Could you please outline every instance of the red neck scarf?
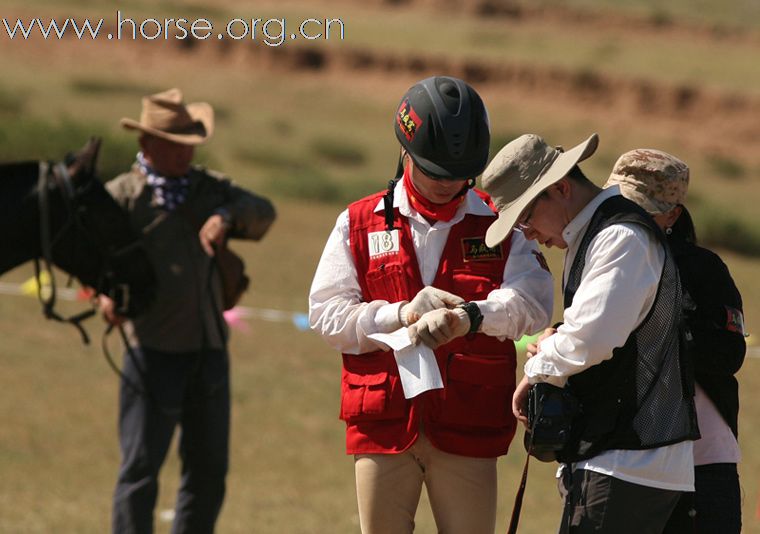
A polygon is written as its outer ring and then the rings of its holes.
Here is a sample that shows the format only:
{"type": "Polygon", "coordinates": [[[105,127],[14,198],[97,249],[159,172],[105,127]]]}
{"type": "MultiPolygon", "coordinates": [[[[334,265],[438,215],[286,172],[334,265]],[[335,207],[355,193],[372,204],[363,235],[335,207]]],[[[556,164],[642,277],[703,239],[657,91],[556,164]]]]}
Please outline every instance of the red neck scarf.
{"type": "Polygon", "coordinates": [[[459,194],[446,204],[436,204],[426,198],[416,189],[411,178],[410,166],[406,165],[403,176],[405,189],[411,206],[424,217],[429,220],[442,221],[450,221],[454,216],[459,206],[465,199],[466,188],[463,184],[463,192],[459,194]]]}

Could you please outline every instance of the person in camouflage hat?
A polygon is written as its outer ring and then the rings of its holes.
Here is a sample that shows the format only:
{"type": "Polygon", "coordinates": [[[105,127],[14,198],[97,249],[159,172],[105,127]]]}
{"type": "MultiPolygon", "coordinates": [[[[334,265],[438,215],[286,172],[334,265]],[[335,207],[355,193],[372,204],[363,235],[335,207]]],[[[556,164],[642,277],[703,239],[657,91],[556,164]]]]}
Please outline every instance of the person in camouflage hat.
{"type": "Polygon", "coordinates": [[[688,532],[716,532],[738,534],[741,530],[741,497],[737,469],[740,453],[737,439],[738,401],[738,383],[734,375],[742,365],[746,349],[741,297],[726,266],[716,254],[697,245],[696,232],[690,215],[684,204],[689,182],[689,168],[683,161],[665,152],[649,149],[636,149],[623,154],[616,163],[605,187],[618,186],[622,194],[648,211],[666,235],[679,271],[683,295],[683,319],[688,330],[686,348],[695,376],[695,401],[701,436],[693,445],[695,492],[682,495],[663,533],[669,534],[688,532]]]}
{"type": "Polygon", "coordinates": [[[655,149],[637,149],[625,153],[618,159],[604,188],[614,185],[618,185],[623,195],[638,204],[651,214],[659,214],[668,212],[678,205],[683,204],[689,184],[689,168],[684,162],[669,154],[655,149]]]}

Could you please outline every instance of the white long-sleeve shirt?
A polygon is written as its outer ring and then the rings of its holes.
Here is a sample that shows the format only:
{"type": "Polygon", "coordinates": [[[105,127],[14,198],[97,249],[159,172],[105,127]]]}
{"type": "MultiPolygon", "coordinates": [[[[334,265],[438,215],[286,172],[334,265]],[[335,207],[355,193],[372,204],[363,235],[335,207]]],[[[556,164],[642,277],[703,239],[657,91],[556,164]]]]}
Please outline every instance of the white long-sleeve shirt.
{"type": "MultiPolygon", "coordinates": [[[[524,369],[531,383],[546,382],[562,387],[569,377],[611,358],[614,348],[623,346],[631,333],[645,319],[655,299],[665,260],[664,248],[647,230],[636,224],[614,224],[600,231],[592,240],[587,249],[581,281],[570,306],[564,310],[563,322],[555,334],[541,341],[538,354],[526,362],[524,369]]],[[[693,491],[692,441],[686,441],[673,445],[647,450],[612,450],[576,464],[577,468],[588,469],[641,485],[679,491],[693,491]]],[[[568,246],[565,262],[565,274],[569,273],[584,234],[595,211],[607,199],[620,193],[616,186],[603,190],[564,228],[563,237],[568,246]]]]}
{"type": "MultiPolygon", "coordinates": [[[[608,227],[597,234],[588,247],[580,284],[574,296],[572,305],[564,310],[563,321],[556,334],[542,341],[539,354],[527,361],[525,371],[531,382],[548,382],[560,387],[564,386],[569,376],[579,373],[612,357],[614,347],[622,347],[632,331],[643,321],[655,300],[665,258],[663,247],[638,224],[617,224],[608,227]]],[[[604,190],[577,215],[563,230],[563,237],[568,245],[564,267],[564,276],[568,275],[592,215],[603,201],[619,193],[610,188],[604,190]]]]}
{"type": "MultiPolygon", "coordinates": [[[[336,224],[329,237],[314,277],[309,296],[309,320],[311,328],[323,336],[332,347],[344,353],[357,354],[388,348],[366,336],[379,332],[388,332],[399,328],[398,313],[401,303],[392,303],[382,300],[364,302],[349,242],[349,217],[346,209],[338,216],[336,224]]],[[[541,266],[542,258],[535,242],[526,240],[520,232],[515,232],[500,288],[490,292],[486,300],[477,301],[484,318],[480,329],[485,334],[502,338],[519,339],[523,334],[537,332],[549,324],[553,303],[553,291],[551,274],[541,266]]],[[[429,286],[434,280],[451,227],[461,221],[466,214],[495,217],[491,210],[475,192],[469,191],[453,219],[447,222],[439,221],[431,226],[410,204],[401,180],[396,186],[394,193],[394,205],[402,215],[409,218],[413,242],[423,283],[429,286]]],[[[383,211],[382,198],[374,211],[383,211]]]]}

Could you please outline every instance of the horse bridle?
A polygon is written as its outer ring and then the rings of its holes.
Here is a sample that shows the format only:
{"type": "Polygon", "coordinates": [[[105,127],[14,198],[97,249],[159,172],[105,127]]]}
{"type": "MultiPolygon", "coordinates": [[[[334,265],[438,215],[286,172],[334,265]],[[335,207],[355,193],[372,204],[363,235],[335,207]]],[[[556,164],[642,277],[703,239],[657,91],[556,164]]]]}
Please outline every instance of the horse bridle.
{"type": "MultiPolygon", "coordinates": [[[[95,307],[65,318],[55,311],[56,295],[56,284],[53,269],[52,249],[55,243],[72,225],[76,226],[79,233],[94,243],[98,243],[89,236],[89,232],[79,217],[76,202],[76,193],[67,167],[62,163],[40,162],[38,178],[38,200],[40,216],[40,231],[41,257],[50,278],[50,291],[47,296],[43,296],[40,264],[39,258],[35,258],[35,275],[38,287],[38,297],[42,306],[43,315],[49,319],[72,324],[79,332],[85,344],[89,344],[89,337],[81,323],[96,313],[95,307]],[[50,209],[48,196],[51,180],[61,193],[68,216],[66,221],[53,236],[50,227],[50,209]]],[[[100,292],[105,278],[112,276],[113,272],[110,268],[110,258],[124,253],[137,244],[133,243],[115,252],[103,255],[101,271],[98,276],[96,291],[100,292]]],[[[128,308],[129,296],[129,285],[120,283],[117,288],[121,293],[123,306],[128,308]]]]}

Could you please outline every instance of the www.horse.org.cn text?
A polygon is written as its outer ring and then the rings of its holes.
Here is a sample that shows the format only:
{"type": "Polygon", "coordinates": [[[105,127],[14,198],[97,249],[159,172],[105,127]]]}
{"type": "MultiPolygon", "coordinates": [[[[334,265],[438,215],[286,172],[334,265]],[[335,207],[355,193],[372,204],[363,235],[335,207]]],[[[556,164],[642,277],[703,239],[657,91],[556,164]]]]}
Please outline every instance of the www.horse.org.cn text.
{"type": "Polygon", "coordinates": [[[214,39],[223,40],[227,39],[259,41],[269,46],[279,46],[291,40],[345,40],[345,24],[341,18],[308,18],[289,24],[287,18],[231,18],[218,29],[212,20],[205,18],[188,19],[183,17],[158,19],[154,18],[139,19],[127,17],[119,9],[112,23],[103,18],[78,20],[73,18],[57,19],[30,18],[26,20],[2,18],[3,27],[0,32],[11,40],[26,40],[36,37],[41,37],[46,40],[59,40],[74,37],[79,40],[105,39],[110,40],[181,40],[190,39],[203,40],[214,39]],[[289,31],[295,25],[296,30],[289,31]]]}

